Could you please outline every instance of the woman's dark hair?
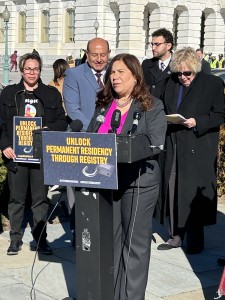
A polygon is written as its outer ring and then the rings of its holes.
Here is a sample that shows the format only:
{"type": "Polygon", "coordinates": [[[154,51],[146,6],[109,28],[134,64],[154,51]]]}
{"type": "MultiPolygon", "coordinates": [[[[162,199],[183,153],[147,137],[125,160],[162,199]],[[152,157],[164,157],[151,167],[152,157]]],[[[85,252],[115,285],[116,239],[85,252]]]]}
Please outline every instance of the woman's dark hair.
{"type": "Polygon", "coordinates": [[[32,59],[36,60],[39,64],[39,68],[41,72],[42,68],[42,60],[39,55],[32,53],[28,53],[24,54],[24,55],[20,57],[19,64],[19,68],[21,72],[23,72],[24,66],[26,62],[28,59],[32,59]]]}
{"type": "Polygon", "coordinates": [[[145,83],[144,78],[143,71],[139,61],[135,56],[127,53],[123,53],[115,56],[111,61],[107,69],[104,82],[105,82],[105,86],[97,95],[98,101],[95,103],[99,106],[107,106],[107,104],[111,102],[113,98],[117,98],[118,96],[111,85],[110,76],[112,69],[112,67],[115,61],[122,61],[132,73],[136,80],[136,84],[131,94],[131,98],[135,99],[135,100],[140,102],[140,106],[143,111],[151,109],[153,105],[153,101],[149,91],[145,83]]]}
{"type": "Polygon", "coordinates": [[[56,85],[58,83],[58,79],[64,77],[65,77],[65,70],[69,68],[69,65],[66,60],[62,59],[57,59],[53,64],[54,75],[54,79],[53,80],[56,85]]]}

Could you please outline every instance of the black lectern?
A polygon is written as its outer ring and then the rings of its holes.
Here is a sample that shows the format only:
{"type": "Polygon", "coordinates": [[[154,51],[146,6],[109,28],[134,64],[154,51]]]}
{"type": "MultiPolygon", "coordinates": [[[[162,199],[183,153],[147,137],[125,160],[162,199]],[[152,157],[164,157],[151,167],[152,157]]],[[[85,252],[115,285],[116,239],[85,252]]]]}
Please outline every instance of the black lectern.
{"type": "Polygon", "coordinates": [[[114,289],[113,285],[114,279],[113,256],[113,229],[112,190],[102,190],[92,189],[88,190],[83,188],[75,188],[75,211],[76,245],[76,258],[77,276],[76,280],[77,300],[85,300],[89,299],[96,300],[114,300],[114,289]]]}

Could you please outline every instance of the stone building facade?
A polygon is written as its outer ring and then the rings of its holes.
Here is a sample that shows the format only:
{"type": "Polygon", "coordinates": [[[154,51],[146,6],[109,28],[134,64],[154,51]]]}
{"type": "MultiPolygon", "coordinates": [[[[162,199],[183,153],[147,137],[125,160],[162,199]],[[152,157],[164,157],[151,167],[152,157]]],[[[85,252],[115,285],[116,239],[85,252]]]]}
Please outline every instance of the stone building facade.
{"type": "Polygon", "coordinates": [[[4,1],[0,0],[0,54],[4,54],[4,41],[5,25],[2,16],[6,4],[10,12],[8,36],[9,54],[16,49],[19,55],[31,51],[35,48],[43,58],[45,64],[50,64],[60,57],[65,58],[68,53],[72,53],[73,57],[78,58],[82,55],[88,40],[96,36],[108,39],[113,55],[123,52],[128,52],[134,54],[140,59],[145,56],[151,57],[151,51],[149,44],[152,32],[158,28],[165,27],[173,32],[175,39],[175,47],[191,46],[195,48],[203,47],[205,52],[208,51],[219,54],[225,52],[225,0],[119,0],[24,0],[4,1]]]}

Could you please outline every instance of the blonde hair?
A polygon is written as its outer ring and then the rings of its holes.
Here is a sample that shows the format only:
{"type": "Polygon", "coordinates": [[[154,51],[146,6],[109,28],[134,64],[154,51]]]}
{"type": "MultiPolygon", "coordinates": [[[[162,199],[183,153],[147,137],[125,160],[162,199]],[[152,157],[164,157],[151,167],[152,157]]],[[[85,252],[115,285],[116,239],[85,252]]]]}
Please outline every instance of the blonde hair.
{"type": "Polygon", "coordinates": [[[175,51],[172,57],[170,64],[170,68],[172,72],[176,73],[180,71],[180,66],[184,65],[185,64],[189,69],[191,71],[195,74],[199,73],[201,70],[201,62],[198,57],[195,50],[191,47],[185,47],[176,51],[175,51]]]}

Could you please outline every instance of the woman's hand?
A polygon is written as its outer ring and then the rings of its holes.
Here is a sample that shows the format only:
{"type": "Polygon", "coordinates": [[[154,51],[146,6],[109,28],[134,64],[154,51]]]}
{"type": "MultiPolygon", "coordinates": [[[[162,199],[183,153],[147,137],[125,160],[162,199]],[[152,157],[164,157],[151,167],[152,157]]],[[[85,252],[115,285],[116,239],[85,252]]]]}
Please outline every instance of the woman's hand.
{"type": "Polygon", "coordinates": [[[188,118],[190,119],[186,119],[183,123],[182,121],[182,125],[186,126],[184,127],[192,128],[196,127],[196,120],[193,118],[188,118]]]}
{"type": "Polygon", "coordinates": [[[6,148],[4,151],[3,149],[3,153],[8,159],[12,159],[16,158],[16,156],[14,150],[10,147],[6,148]]]}

